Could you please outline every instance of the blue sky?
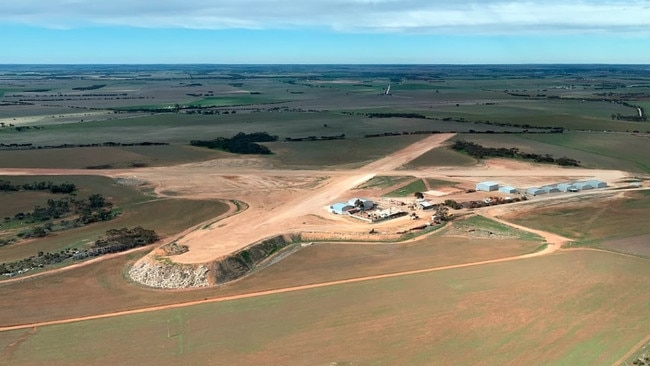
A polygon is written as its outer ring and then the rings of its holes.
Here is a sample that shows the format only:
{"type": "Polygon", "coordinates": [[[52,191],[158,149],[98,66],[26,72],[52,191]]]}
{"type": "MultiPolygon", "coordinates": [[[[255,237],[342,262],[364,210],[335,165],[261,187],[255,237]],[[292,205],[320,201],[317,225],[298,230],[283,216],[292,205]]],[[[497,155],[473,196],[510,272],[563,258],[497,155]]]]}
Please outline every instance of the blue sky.
{"type": "Polygon", "coordinates": [[[512,63],[650,63],[650,1],[593,0],[589,1],[440,0],[107,0],[2,0],[0,8],[0,63],[334,63],[423,63],[427,64],[512,63]]]}

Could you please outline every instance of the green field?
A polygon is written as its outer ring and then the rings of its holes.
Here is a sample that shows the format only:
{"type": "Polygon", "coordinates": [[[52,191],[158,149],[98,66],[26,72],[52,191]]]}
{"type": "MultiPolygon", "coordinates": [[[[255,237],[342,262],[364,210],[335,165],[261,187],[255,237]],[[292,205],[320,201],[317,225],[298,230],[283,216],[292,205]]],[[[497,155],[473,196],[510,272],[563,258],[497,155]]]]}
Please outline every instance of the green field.
{"type": "Polygon", "coordinates": [[[276,167],[288,167],[296,169],[343,168],[349,169],[364,165],[405,147],[424,137],[420,135],[409,135],[407,136],[385,137],[362,139],[351,139],[328,141],[311,141],[287,143],[281,142],[263,143],[276,154],[269,159],[276,167]]]}
{"type": "Polygon", "coordinates": [[[490,236],[494,235],[522,240],[527,240],[539,242],[543,242],[543,238],[535,234],[525,231],[503,224],[480,215],[476,215],[465,218],[456,220],[452,224],[453,228],[457,230],[466,232],[475,230],[488,231],[489,235],[490,236]]]}
{"type": "Polygon", "coordinates": [[[477,160],[465,154],[454,151],[447,147],[440,147],[431,150],[411,161],[401,168],[404,169],[416,169],[424,167],[439,166],[471,166],[477,164],[477,160]]]}
{"type": "Polygon", "coordinates": [[[650,217],[650,191],[626,192],[623,199],[599,198],[595,196],[582,197],[578,202],[574,200],[565,200],[512,215],[507,216],[508,220],[526,226],[556,233],[576,240],[576,244],[598,245],[608,240],[640,236],[650,234],[650,229],[645,220],[635,218],[650,217]]]}
{"type": "Polygon", "coordinates": [[[455,139],[461,139],[477,143],[487,147],[515,147],[523,152],[543,154],[550,154],[556,158],[565,156],[579,161],[583,167],[598,169],[612,169],[643,173],[650,173],[650,145],[645,137],[622,133],[593,133],[576,132],[570,133],[543,135],[532,134],[526,135],[468,135],[456,136],[455,139]]]}
{"type": "Polygon", "coordinates": [[[383,195],[385,197],[404,197],[413,196],[417,192],[423,192],[427,190],[427,189],[423,180],[419,179],[396,189],[383,195]]]}
{"type": "Polygon", "coordinates": [[[43,327],[0,333],[0,342],[5,346],[22,338],[10,351],[11,364],[68,364],[107,363],[156,364],[166,363],[275,364],[394,364],[427,365],[443,362],[449,364],[499,365],[516,364],[563,365],[611,364],[647,334],[649,292],[644,291],[650,278],[649,267],[646,260],[595,252],[581,251],[512,262],[383,279],[220,303],[209,303],[185,308],[43,327]]]}
{"type": "Polygon", "coordinates": [[[458,183],[454,182],[445,180],[430,178],[426,178],[425,181],[427,186],[431,189],[439,188],[444,187],[454,186],[458,183]]]}
{"type": "Polygon", "coordinates": [[[287,100],[280,100],[266,97],[262,97],[247,95],[240,96],[214,97],[205,98],[197,101],[190,102],[189,105],[196,106],[217,106],[215,107],[234,106],[248,105],[259,104],[266,104],[281,103],[289,101],[287,100]]]}
{"type": "Polygon", "coordinates": [[[355,189],[379,189],[388,188],[407,181],[414,179],[414,177],[410,176],[375,176],[355,189]]]}

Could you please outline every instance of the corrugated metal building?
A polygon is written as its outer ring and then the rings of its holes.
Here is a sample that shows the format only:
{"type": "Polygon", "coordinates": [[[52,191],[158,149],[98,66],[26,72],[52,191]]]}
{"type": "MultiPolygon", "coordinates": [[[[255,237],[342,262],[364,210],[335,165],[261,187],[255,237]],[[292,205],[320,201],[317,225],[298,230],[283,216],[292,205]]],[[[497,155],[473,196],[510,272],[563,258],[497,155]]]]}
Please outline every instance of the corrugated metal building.
{"type": "Polygon", "coordinates": [[[572,183],[561,183],[557,185],[558,189],[560,189],[561,192],[574,192],[578,190],[572,183]]]}
{"type": "Polygon", "coordinates": [[[476,184],[476,190],[479,191],[489,191],[487,192],[493,191],[497,191],[499,188],[499,184],[495,182],[489,181],[484,181],[486,182],[481,182],[476,184]]]}
{"type": "Polygon", "coordinates": [[[330,206],[330,211],[333,213],[341,215],[344,214],[348,214],[348,211],[354,208],[354,206],[347,203],[336,203],[330,206]]]}
{"type": "Polygon", "coordinates": [[[589,190],[594,189],[594,186],[588,182],[584,181],[586,182],[576,182],[573,184],[577,189],[582,190],[589,190]]]}
{"type": "Polygon", "coordinates": [[[358,208],[360,208],[364,210],[371,209],[374,207],[374,202],[368,199],[362,198],[353,198],[348,201],[348,204],[357,207],[356,203],[358,202],[356,201],[359,201],[363,204],[358,208]]]}
{"type": "Polygon", "coordinates": [[[608,186],[607,183],[599,180],[588,180],[587,183],[593,187],[598,189],[602,188],[606,188],[608,186]]]}
{"type": "Polygon", "coordinates": [[[518,192],[516,188],[511,186],[504,186],[499,188],[499,192],[510,194],[516,193],[518,192]]]}
{"type": "Polygon", "coordinates": [[[547,193],[544,189],[536,187],[531,187],[526,190],[526,194],[534,196],[546,194],[547,193]]]}
{"type": "Polygon", "coordinates": [[[556,186],[545,186],[540,188],[546,192],[547,193],[558,193],[562,191],[556,186]]]}

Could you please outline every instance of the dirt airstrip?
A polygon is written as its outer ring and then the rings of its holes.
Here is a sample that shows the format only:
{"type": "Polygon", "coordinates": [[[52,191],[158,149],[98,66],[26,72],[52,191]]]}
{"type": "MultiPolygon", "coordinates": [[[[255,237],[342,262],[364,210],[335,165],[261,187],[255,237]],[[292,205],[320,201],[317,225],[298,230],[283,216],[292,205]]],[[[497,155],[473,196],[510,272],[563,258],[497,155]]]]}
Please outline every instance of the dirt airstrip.
{"type": "MultiPolygon", "coordinates": [[[[331,214],[326,210],[332,203],[354,197],[359,193],[351,190],[377,175],[406,175],[425,178],[437,178],[463,182],[470,187],[478,181],[491,180],[521,187],[552,183],[572,179],[598,178],[611,184],[625,177],[626,173],[619,171],[566,168],[498,159],[470,168],[443,167],[414,170],[398,170],[401,166],[434,148],[440,146],[454,134],[437,134],[425,138],[405,148],[358,169],[352,170],[281,170],[268,167],[254,159],[244,158],[226,159],[167,167],[146,168],[134,170],[111,170],[99,171],[43,169],[10,169],[0,170],[0,174],[12,175],[27,174],[98,174],[145,181],[155,186],[155,191],[161,195],[201,199],[215,198],[241,200],[249,206],[247,210],[210,225],[199,228],[179,238],[177,243],[189,247],[187,252],[169,258],[174,262],[186,264],[207,263],[223,257],[253,243],[275,235],[294,232],[353,233],[368,233],[369,227],[367,223],[331,214]]],[[[567,239],[535,232],[545,237],[551,248],[558,247],[567,239]]],[[[383,227],[391,227],[389,222],[379,225],[383,227]]],[[[486,216],[495,217],[490,212],[486,211],[486,216]]],[[[146,261],[152,258],[142,258],[146,261]]]]}

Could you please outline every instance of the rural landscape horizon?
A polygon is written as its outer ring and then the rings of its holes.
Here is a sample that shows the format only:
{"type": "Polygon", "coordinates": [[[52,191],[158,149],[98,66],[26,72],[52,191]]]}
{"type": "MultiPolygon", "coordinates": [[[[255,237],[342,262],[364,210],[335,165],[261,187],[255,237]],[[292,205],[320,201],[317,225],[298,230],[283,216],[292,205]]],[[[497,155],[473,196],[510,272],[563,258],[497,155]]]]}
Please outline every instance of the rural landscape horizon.
{"type": "Polygon", "coordinates": [[[645,112],[650,108],[650,69],[645,65],[543,64],[505,65],[212,65],[104,65],[0,65],[0,322],[0,360],[5,364],[290,364],[294,365],[451,364],[645,365],[649,359],[650,292],[650,234],[645,218],[650,217],[650,126],[645,112]]]}
{"type": "Polygon", "coordinates": [[[650,0],[621,1],[425,0],[223,0],[53,1],[0,2],[0,183],[0,365],[304,365],[341,366],[380,365],[562,365],[649,366],[650,360],[650,55],[644,46],[650,37],[650,0]]]}

